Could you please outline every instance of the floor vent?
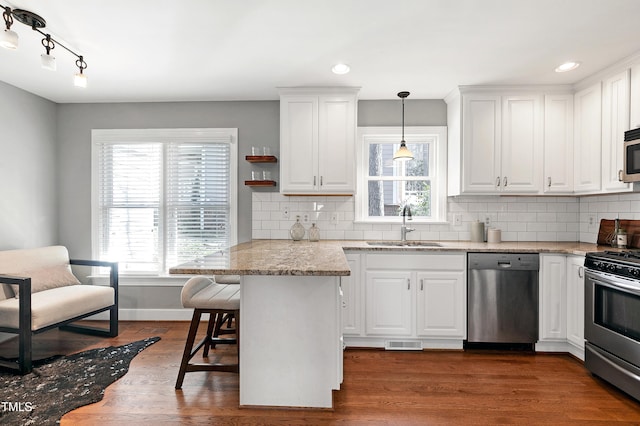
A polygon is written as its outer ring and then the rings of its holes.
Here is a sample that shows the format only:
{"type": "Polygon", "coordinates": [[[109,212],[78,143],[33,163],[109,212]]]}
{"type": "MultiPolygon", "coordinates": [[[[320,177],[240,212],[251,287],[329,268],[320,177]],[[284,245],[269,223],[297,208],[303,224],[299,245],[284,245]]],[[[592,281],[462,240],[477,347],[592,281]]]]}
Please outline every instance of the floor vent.
{"type": "Polygon", "coordinates": [[[385,341],[385,350],[421,350],[423,349],[421,341],[385,341]]]}

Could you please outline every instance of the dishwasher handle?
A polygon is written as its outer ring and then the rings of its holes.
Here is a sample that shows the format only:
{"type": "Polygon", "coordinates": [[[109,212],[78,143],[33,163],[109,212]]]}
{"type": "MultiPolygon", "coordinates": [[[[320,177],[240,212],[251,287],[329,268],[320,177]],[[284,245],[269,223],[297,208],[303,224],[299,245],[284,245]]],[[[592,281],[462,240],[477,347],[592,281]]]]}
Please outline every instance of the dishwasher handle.
{"type": "Polygon", "coordinates": [[[507,269],[512,267],[512,265],[510,261],[498,261],[497,264],[498,267],[502,269],[507,269]]]}

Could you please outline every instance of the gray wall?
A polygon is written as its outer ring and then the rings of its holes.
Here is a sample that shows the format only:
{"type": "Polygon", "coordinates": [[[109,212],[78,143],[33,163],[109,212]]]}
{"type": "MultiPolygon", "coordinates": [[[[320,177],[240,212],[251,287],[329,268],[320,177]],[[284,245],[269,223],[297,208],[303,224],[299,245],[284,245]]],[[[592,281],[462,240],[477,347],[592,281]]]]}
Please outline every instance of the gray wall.
{"type": "MultiPolygon", "coordinates": [[[[60,243],[67,246],[73,255],[86,257],[91,255],[91,129],[151,128],[238,128],[238,210],[238,243],[251,239],[251,188],[244,186],[244,180],[249,179],[251,165],[243,159],[251,153],[251,146],[269,146],[275,155],[279,155],[279,103],[275,101],[247,102],[202,102],[156,103],[86,104],[63,104],[58,106],[58,136],[60,180],[59,190],[60,208],[60,243]]],[[[278,180],[278,168],[274,168],[275,179],[278,180]]]]}
{"type": "Polygon", "coordinates": [[[0,81],[0,122],[2,126],[0,137],[0,249],[28,248],[56,244],[58,239],[57,191],[56,104],[0,81]]]}
{"type": "MultiPolygon", "coordinates": [[[[402,122],[402,108],[400,99],[396,100],[360,100],[358,103],[358,126],[362,127],[369,126],[401,126],[402,122]]],[[[447,126],[447,106],[444,100],[417,100],[405,99],[405,126],[447,126]]]]}

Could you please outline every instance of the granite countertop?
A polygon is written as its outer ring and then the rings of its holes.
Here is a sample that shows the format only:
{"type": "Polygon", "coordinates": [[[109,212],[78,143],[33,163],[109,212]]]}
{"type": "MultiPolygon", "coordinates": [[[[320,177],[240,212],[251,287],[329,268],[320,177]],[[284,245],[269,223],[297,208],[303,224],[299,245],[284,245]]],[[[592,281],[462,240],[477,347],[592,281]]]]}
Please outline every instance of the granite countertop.
{"type": "Polygon", "coordinates": [[[339,241],[323,241],[317,242],[282,240],[252,240],[254,241],[239,244],[230,249],[228,267],[220,267],[220,253],[170,268],[170,274],[241,275],[336,276],[350,276],[350,269],[339,241]]]}
{"type": "Polygon", "coordinates": [[[490,244],[465,241],[438,241],[439,246],[404,246],[370,245],[365,241],[353,240],[326,240],[318,242],[283,240],[255,240],[232,247],[228,252],[218,253],[170,268],[170,274],[239,275],[323,276],[350,276],[350,269],[343,251],[379,252],[383,251],[410,252],[445,252],[449,251],[468,252],[506,252],[553,253],[583,255],[588,252],[610,250],[610,247],[578,242],[506,242],[490,244]]]}

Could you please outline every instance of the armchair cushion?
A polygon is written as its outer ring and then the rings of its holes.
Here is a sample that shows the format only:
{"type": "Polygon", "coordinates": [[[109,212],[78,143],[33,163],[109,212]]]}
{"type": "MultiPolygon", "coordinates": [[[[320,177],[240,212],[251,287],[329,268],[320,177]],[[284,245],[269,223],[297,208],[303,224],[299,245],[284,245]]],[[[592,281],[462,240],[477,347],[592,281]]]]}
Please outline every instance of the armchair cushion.
{"type": "MultiPolygon", "coordinates": [[[[32,332],[45,327],[113,305],[115,300],[115,290],[111,287],[92,285],[79,285],[52,289],[32,294],[32,332]]],[[[0,327],[19,328],[19,300],[14,298],[0,300],[0,327]]]]}

